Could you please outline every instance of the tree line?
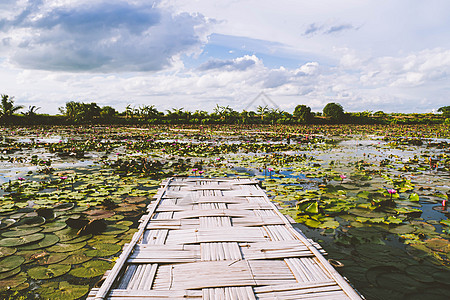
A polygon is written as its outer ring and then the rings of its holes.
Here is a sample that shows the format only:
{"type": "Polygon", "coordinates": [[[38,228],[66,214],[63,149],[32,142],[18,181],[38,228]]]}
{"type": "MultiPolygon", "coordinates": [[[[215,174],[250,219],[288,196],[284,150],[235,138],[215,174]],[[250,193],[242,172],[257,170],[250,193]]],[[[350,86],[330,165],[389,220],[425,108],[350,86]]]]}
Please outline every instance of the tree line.
{"type": "Polygon", "coordinates": [[[182,108],[172,108],[164,112],[158,111],[154,105],[128,106],[121,113],[112,106],[105,106],[101,107],[95,102],[88,103],[75,101],[66,102],[65,106],[59,108],[59,115],[38,114],[39,106],[29,106],[25,111],[19,112],[25,108],[21,105],[15,105],[14,98],[7,95],[1,95],[0,122],[4,125],[10,124],[19,125],[47,124],[52,125],[81,124],[197,124],[201,125],[214,124],[317,124],[338,124],[342,123],[365,124],[428,124],[450,123],[450,106],[444,106],[439,109],[440,114],[388,114],[381,111],[374,112],[370,111],[360,112],[345,112],[343,107],[339,103],[331,102],[325,105],[322,112],[312,112],[309,106],[301,104],[296,106],[292,114],[288,112],[266,106],[258,106],[255,112],[244,110],[240,112],[233,109],[229,106],[216,105],[212,113],[203,110],[189,111],[182,108]]]}

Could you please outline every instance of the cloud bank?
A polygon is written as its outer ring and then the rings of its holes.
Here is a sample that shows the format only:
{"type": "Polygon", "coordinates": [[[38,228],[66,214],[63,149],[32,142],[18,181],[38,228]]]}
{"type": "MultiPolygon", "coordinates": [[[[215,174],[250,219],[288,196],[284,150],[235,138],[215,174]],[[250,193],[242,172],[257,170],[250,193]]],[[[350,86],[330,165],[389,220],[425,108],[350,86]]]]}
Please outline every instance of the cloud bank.
{"type": "Polygon", "coordinates": [[[10,62],[23,68],[44,70],[77,72],[81,71],[94,72],[157,71],[170,66],[179,56],[199,49],[205,41],[206,33],[211,22],[199,14],[180,13],[174,14],[169,10],[153,4],[139,3],[132,3],[124,1],[105,1],[75,2],[64,5],[51,5],[47,2],[32,0],[23,7],[14,7],[21,12],[12,18],[3,17],[0,21],[1,37],[4,51],[9,51],[10,62]]]}

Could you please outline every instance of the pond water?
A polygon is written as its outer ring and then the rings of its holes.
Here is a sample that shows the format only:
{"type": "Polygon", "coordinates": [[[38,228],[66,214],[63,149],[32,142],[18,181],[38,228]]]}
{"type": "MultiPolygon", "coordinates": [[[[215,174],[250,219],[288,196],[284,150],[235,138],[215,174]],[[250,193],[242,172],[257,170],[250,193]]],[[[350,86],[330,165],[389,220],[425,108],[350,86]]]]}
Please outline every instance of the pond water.
{"type": "MultiPolygon", "coordinates": [[[[368,299],[447,299],[450,291],[450,241],[449,208],[442,206],[442,201],[448,199],[450,180],[450,153],[445,135],[433,140],[436,145],[430,146],[425,138],[421,146],[400,132],[395,138],[396,128],[386,137],[374,135],[368,129],[365,135],[310,134],[293,136],[264,129],[247,139],[245,130],[199,132],[161,129],[104,128],[78,129],[78,134],[71,129],[57,128],[51,130],[36,144],[34,129],[2,131],[5,139],[15,143],[4,143],[1,150],[0,173],[1,190],[0,207],[0,297],[33,299],[46,298],[76,299],[86,297],[87,290],[94,286],[104,272],[111,267],[123,244],[127,242],[135,231],[139,220],[162,178],[177,176],[223,177],[228,176],[257,177],[272,200],[281,207],[281,211],[294,219],[305,234],[322,245],[332,262],[339,261],[344,266],[336,268],[368,299]]],[[[424,128],[412,129],[408,132],[420,132],[424,128]]]]}

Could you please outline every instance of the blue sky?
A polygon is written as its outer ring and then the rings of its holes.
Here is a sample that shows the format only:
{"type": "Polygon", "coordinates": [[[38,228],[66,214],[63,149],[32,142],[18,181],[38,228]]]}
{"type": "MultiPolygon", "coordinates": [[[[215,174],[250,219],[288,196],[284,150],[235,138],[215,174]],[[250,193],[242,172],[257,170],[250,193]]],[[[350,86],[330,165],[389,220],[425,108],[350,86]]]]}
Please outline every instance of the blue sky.
{"type": "Polygon", "coordinates": [[[39,106],[42,113],[55,113],[68,101],[95,102],[122,110],[128,105],[154,105],[160,110],[175,108],[212,111],[216,104],[228,105],[237,110],[244,109],[262,91],[282,109],[292,111],[297,104],[305,104],[320,112],[327,102],[340,102],[346,111],[429,112],[450,103],[448,96],[450,79],[450,1],[422,0],[325,0],[317,1],[287,0],[271,1],[243,0],[239,1],[175,0],[146,1],[142,0],[115,1],[95,0],[3,0],[0,5],[0,93],[14,96],[17,104],[39,106]]]}

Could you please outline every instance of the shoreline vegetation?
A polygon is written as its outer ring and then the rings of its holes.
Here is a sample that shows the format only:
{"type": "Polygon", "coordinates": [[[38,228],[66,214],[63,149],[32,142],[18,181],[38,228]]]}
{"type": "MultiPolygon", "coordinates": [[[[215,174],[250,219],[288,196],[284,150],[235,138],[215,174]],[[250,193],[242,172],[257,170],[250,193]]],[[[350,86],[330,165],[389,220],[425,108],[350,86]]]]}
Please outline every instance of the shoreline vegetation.
{"type": "Polygon", "coordinates": [[[54,115],[37,113],[40,107],[34,106],[25,107],[21,105],[15,105],[13,97],[3,94],[0,106],[0,125],[67,125],[84,124],[123,125],[169,125],[173,124],[212,125],[226,124],[231,125],[285,125],[310,124],[315,125],[338,124],[350,124],[369,125],[373,124],[394,125],[422,124],[427,125],[450,124],[450,106],[445,106],[438,109],[438,113],[386,113],[382,111],[345,112],[343,107],[338,103],[331,102],[326,105],[322,112],[312,112],[310,107],[301,104],[297,106],[292,114],[288,112],[266,106],[258,106],[256,111],[237,111],[228,106],[216,105],[212,113],[203,110],[189,111],[182,108],[173,108],[164,112],[158,111],[154,105],[128,106],[121,113],[112,106],[105,106],[101,107],[95,102],[88,103],[72,101],[66,103],[64,107],[59,108],[60,114],[54,115]]]}

